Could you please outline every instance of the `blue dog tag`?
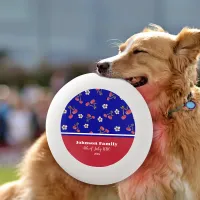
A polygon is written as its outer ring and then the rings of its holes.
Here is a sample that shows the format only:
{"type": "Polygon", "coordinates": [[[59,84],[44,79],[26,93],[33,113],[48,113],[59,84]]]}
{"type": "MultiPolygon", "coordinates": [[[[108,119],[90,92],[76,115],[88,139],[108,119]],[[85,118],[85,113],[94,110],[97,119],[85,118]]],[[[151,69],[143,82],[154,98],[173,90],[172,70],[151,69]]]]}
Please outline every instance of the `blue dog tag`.
{"type": "Polygon", "coordinates": [[[190,101],[186,103],[185,105],[189,110],[190,108],[190,110],[195,108],[196,107],[196,103],[192,101],[190,101]]]}

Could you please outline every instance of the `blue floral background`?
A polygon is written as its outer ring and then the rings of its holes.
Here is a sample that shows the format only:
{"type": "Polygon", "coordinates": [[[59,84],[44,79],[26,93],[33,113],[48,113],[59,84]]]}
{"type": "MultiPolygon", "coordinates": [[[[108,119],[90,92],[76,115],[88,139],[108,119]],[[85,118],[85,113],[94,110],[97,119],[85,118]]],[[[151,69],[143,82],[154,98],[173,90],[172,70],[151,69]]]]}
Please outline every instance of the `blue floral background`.
{"type": "Polygon", "coordinates": [[[101,89],[89,89],[91,90],[84,91],[79,94],[70,101],[64,110],[63,115],[61,121],[61,131],[64,135],[64,133],[88,133],[92,135],[96,134],[111,135],[121,135],[121,134],[129,136],[135,136],[135,124],[133,116],[131,111],[129,107],[124,100],[122,100],[119,96],[114,93],[107,90],[101,89]]]}

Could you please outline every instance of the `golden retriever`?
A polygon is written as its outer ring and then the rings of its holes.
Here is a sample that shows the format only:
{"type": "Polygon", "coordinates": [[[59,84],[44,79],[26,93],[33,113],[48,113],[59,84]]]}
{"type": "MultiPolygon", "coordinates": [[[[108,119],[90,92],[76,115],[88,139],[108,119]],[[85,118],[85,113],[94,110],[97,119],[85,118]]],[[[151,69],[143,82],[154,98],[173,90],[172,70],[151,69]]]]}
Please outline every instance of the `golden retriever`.
{"type": "MultiPolygon", "coordinates": [[[[200,91],[195,85],[197,76],[196,71],[197,57],[200,52],[200,30],[196,29],[185,28],[177,35],[172,35],[166,32],[160,27],[153,24],[151,28],[147,28],[142,32],[134,35],[119,47],[119,54],[113,57],[102,60],[97,64],[97,70],[102,76],[125,79],[138,89],[148,104],[153,119],[154,133],[153,141],[151,149],[147,158],[141,167],[130,177],[116,185],[120,200],[200,200],[200,161],[199,157],[200,153],[200,91]],[[192,109],[185,106],[187,102],[195,102],[196,107],[192,109]]],[[[26,155],[20,167],[20,180],[0,187],[0,200],[53,200],[108,199],[112,200],[117,199],[114,186],[97,187],[88,185],[80,182],[67,175],[58,165],[53,158],[49,149],[45,134],[36,142],[26,155]]]]}

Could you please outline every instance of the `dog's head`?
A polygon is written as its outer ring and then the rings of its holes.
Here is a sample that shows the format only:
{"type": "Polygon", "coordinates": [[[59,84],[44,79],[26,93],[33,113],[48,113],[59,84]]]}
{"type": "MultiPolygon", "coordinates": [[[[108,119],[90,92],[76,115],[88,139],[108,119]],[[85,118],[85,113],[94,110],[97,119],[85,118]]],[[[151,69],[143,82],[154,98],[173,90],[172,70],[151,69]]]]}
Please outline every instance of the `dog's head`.
{"type": "Polygon", "coordinates": [[[97,65],[97,72],[103,76],[115,78],[121,78],[126,80],[139,90],[139,91],[147,101],[150,101],[159,95],[162,90],[170,90],[173,88],[174,93],[177,89],[178,94],[184,96],[188,91],[191,85],[196,80],[196,68],[194,67],[197,61],[197,56],[200,52],[200,30],[196,29],[185,28],[177,35],[172,35],[166,32],[160,27],[156,25],[152,25],[153,28],[145,28],[143,32],[136,34],[131,37],[124,43],[119,46],[119,51],[118,55],[101,60],[97,65]]]}

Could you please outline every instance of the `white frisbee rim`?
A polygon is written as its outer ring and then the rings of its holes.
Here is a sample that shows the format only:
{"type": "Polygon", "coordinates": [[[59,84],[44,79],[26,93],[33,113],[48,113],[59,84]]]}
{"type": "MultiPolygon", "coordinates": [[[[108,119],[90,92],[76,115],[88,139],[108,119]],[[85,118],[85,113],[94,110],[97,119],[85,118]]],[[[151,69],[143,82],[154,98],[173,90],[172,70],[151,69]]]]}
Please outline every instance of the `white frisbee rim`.
{"type": "Polygon", "coordinates": [[[153,134],[153,127],[151,115],[147,105],[145,101],[139,92],[135,88],[125,81],[120,79],[111,79],[103,77],[93,73],[82,75],[74,79],[61,88],[55,96],[52,101],[47,114],[46,123],[46,131],[48,144],[52,154],[57,163],[70,175],[76,179],[89,184],[100,185],[106,185],[115,183],[124,180],[132,174],[142,165],[148,154],[152,142],[153,134]],[[68,151],[64,144],[60,129],[61,120],[63,112],[67,104],[78,94],[89,89],[96,89],[96,88],[108,90],[116,94],[125,101],[130,108],[133,114],[135,122],[135,136],[134,141],[128,153],[118,162],[112,165],[105,167],[94,167],[83,164],[74,158],[68,151]]]}

